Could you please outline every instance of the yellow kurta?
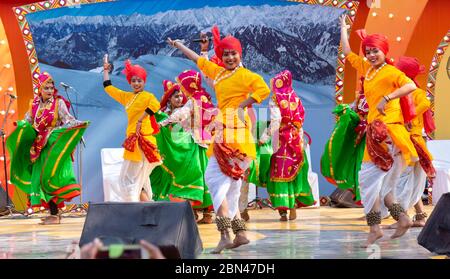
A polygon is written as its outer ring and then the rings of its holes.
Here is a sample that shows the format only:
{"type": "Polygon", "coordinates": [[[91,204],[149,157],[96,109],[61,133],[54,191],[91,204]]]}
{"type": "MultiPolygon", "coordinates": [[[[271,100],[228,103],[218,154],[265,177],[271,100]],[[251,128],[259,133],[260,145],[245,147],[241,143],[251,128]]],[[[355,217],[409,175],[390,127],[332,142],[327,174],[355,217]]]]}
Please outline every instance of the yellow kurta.
{"type": "MultiPolygon", "coordinates": [[[[108,86],[104,90],[114,99],[125,107],[128,119],[128,124],[126,132],[126,137],[127,137],[136,132],[136,128],[137,122],[144,112],[146,108],[150,108],[154,113],[160,109],[160,104],[156,97],[151,93],[144,91],[137,93],[123,91],[111,85],[108,86]]],[[[156,138],[152,135],[153,129],[151,126],[149,117],[145,117],[142,122],[141,129],[141,133],[144,134],[147,140],[156,145],[156,138]]],[[[123,159],[137,162],[143,159],[140,149],[136,145],[134,152],[132,152],[125,150],[123,159]]]]}
{"type": "Polygon", "coordinates": [[[427,147],[426,142],[422,135],[422,132],[424,128],[423,114],[431,107],[431,102],[427,99],[425,91],[419,88],[412,93],[417,115],[411,122],[412,126],[410,133],[418,143],[426,152],[432,161],[432,156],[427,147]]]}
{"type": "MultiPolygon", "coordinates": [[[[364,91],[369,108],[369,111],[367,120],[369,124],[377,119],[383,121],[387,127],[389,135],[394,143],[401,151],[404,159],[407,165],[417,160],[418,155],[410,139],[410,135],[404,125],[404,121],[400,104],[399,98],[393,100],[387,103],[385,107],[385,115],[383,115],[376,109],[383,97],[393,92],[403,86],[414,82],[403,73],[392,65],[386,65],[370,80],[364,80],[364,91]]],[[[351,64],[361,75],[365,76],[371,65],[361,57],[352,52],[346,58],[351,64]]],[[[366,147],[363,162],[371,161],[366,147]]],[[[369,78],[374,74],[374,71],[370,71],[369,78]]]]}
{"type": "MultiPolygon", "coordinates": [[[[223,138],[225,143],[245,154],[252,159],[256,159],[256,153],[255,142],[251,133],[251,122],[246,109],[245,114],[247,125],[246,127],[238,118],[237,110],[240,104],[250,96],[259,103],[269,96],[270,92],[269,88],[261,76],[245,68],[241,67],[232,75],[216,84],[214,88],[216,95],[220,112],[216,119],[227,127],[223,131],[223,138]]],[[[214,63],[209,61],[203,57],[199,57],[197,64],[201,71],[208,77],[214,80],[224,69],[214,63]]],[[[212,145],[207,152],[208,156],[212,156],[212,145]]],[[[227,70],[220,75],[227,76],[231,72],[227,70]]]]}

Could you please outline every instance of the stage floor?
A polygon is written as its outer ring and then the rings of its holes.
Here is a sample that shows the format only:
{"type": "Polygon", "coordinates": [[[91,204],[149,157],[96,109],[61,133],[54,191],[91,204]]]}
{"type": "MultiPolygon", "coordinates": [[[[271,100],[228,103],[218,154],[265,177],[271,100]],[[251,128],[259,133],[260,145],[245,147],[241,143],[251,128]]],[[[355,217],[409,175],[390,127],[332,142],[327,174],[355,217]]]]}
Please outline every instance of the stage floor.
{"type": "MultiPolygon", "coordinates": [[[[367,249],[359,247],[365,240],[368,227],[363,219],[363,209],[342,209],[326,207],[301,209],[297,211],[298,220],[283,222],[278,222],[278,213],[270,209],[261,209],[249,210],[250,220],[247,224],[249,231],[248,233],[251,243],[233,250],[227,250],[220,255],[210,254],[211,249],[217,244],[219,237],[215,224],[199,225],[200,236],[203,242],[204,250],[199,259],[243,259],[290,258],[309,259],[324,258],[328,259],[351,258],[365,259],[370,258],[440,258],[417,244],[417,237],[420,232],[420,228],[412,228],[403,238],[392,240],[388,237],[394,232],[387,229],[383,238],[376,245],[367,249]]],[[[35,218],[21,219],[0,219],[0,258],[39,259],[45,258],[56,259],[65,258],[67,252],[73,248],[73,241],[79,240],[85,217],[68,216],[62,219],[61,225],[52,225],[46,226],[38,225],[39,219],[35,218]]],[[[390,224],[395,221],[391,218],[383,220],[383,224],[390,224]]],[[[433,208],[426,205],[426,210],[429,214],[433,208]]]]}

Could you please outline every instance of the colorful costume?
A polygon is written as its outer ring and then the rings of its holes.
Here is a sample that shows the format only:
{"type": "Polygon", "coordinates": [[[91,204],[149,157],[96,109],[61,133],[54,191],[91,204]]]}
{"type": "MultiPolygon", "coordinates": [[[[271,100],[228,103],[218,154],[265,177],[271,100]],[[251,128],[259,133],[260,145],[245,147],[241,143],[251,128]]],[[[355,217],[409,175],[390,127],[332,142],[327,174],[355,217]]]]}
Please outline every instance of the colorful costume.
{"type": "Polygon", "coordinates": [[[270,168],[270,173],[268,173],[267,188],[273,207],[279,210],[285,210],[297,207],[314,205],[314,200],[308,178],[309,163],[304,148],[303,134],[304,110],[301,100],[296,94],[292,87],[292,76],[290,72],[285,70],[274,77],[271,81],[272,90],[274,94],[271,99],[269,104],[271,113],[271,120],[269,128],[260,140],[264,144],[273,134],[272,143],[274,153],[271,157],[270,168]]]}
{"type": "Polygon", "coordinates": [[[45,101],[41,98],[42,88],[49,84],[55,84],[52,78],[48,73],[44,73],[39,76],[39,94],[35,97],[30,106],[30,110],[26,113],[25,119],[17,122],[17,127],[8,138],[6,143],[11,159],[10,168],[11,182],[29,195],[31,206],[36,207],[52,205],[62,207],[65,201],[69,201],[80,194],[80,186],[77,182],[73,169],[71,156],[89,123],[77,121],[69,112],[70,103],[57,93],[56,87],[52,97],[45,101]]]}
{"type": "MultiPolygon", "coordinates": [[[[417,115],[410,123],[410,137],[415,147],[419,157],[419,161],[408,166],[402,174],[399,182],[396,187],[396,195],[402,206],[406,209],[413,207],[420,200],[425,188],[426,178],[433,179],[436,173],[432,163],[432,156],[427,147],[423,136],[424,122],[431,120],[423,117],[430,110],[431,104],[426,96],[426,92],[419,88],[412,93],[417,115]]],[[[396,65],[398,69],[402,71],[418,85],[415,79],[418,74],[423,73],[425,67],[418,62],[417,59],[409,57],[401,57],[396,65]]],[[[384,216],[388,213],[383,209],[384,216]]]]}
{"type": "MultiPolygon", "coordinates": [[[[269,94],[270,90],[261,77],[247,69],[240,66],[231,71],[212,62],[201,56],[196,63],[204,75],[214,80],[214,88],[217,98],[219,111],[215,123],[215,132],[212,143],[209,148],[207,154],[210,157],[205,175],[206,182],[210,190],[215,211],[217,212],[225,198],[228,204],[228,215],[218,217],[218,231],[226,231],[229,225],[235,227],[234,231],[245,230],[240,219],[233,222],[229,219],[234,217],[238,211],[238,203],[243,175],[252,160],[256,158],[256,152],[254,140],[251,131],[251,123],[246,109],[244,114],[246,125],[238,117],[238,109],[240,104],[250,96],[260,104],[269,94]]],[[[213,31],[216,56],[221,58],[224,49],[233,49],[242,54],[240,43],[236,38],[229,36],[221,40],[217,27],[213,27],[213,31]]]]}
{"type": "Polygon", "coordinates": [[[339,188],[345,190],[349,189],[353,192],[355,202],[360,203],[360,193],[358,179],[358,174],[361,167],[365,146],[365,131],[367,124],[367,120],[368,106],[363,91],[358,94],[354,107],[344,104],[338,105],[333,111],[337,119],[335,127],[330,137],[325,146],[324,152],[321,158],[321,171],[324,177],[331,183],[335,185],[339,188]]]}
{"type": "MultiPolygon", "coordinates": [[[[369,108],[365,150],[363,161],[359,175],[359,181],[362,201],[369,226],[380,224],[381,220],[381,212],[374,212],[373,208],[378,197],[382,202],[388,194],[393,193],[404,167],[410,163],[417,161],[417,153],[410,139],[409,134],[405,127],[399,99],[392,100],[385,105],[385,116],[376,109],[384,96],[407,84],[412,82],[407,76],[393,66],[386,63],[381,66],[375,71],[370,64],[361,57],[352,52],[346,58],[360,74],[365,74],[364,91],[369,108]]],[[[362,45],[364,52],[367,47],[375,47],[387,54],[389,48],[387,38],[382,35],[376,34],[365,37],[363,33],[359,33],[363,40],[362,45]]],[[[389,210],[397,221],[404,210],[396,200],[389,210]]]]}
{"type": "Polygon", "coordinates": [[[156,200],[169,200],[173,198],[187,199],[193,201],[193,207],[208,208],[212,203],[208,188],[205,182],[204,175],[208,160],[206,154],[207,142],[211,137],[206,130],[211,121],[214,111],[210,96],[201,85],[201,75],[197,72],[190,70],[182,73],[178,78],[180,84],[174,84],[170,81],[164,80],[164,94],[161,106],[165,108],[163,113],[157,114],[157,119],[161,126],[160,133],[156,136],[158,147],[163,157],[163,164],[152,172],[151,179],[156,200]],[[174,92],[181,90],[188,97],[184,102],[184,106],[172,111],[166,104],[174,92]]]}
{"type": "MultiPolygon", "coordinates": [[[[124,154],[124,161],[122,166],[117,189],[121,189],[121,201],[138,202],[142,189],[145,189],[149,197],[153,197],[149,178],[150,174],[154,168],[162,162],[156,145],[156,138],[152,135],[157,132],[158,127],[154,116],[146,117],[142,122],[140,133],[136,133],[136,128],[138,120],[147,109],[154,113],[158,111],[160,107],[159,102],[153,94],[146,91],[142,91],[137,93],[123,91],[113,86],[110,80],[104,81],[104,89],[111,97],[124,106],[128,119],[128,126],[125,133],[127,137],[123,145],[125,149],[124,154]]],[[[141,67],[132,65],[127,60],[124,72],[129,83],[134,75],[146,80],[146,71],[141,67]]]]}

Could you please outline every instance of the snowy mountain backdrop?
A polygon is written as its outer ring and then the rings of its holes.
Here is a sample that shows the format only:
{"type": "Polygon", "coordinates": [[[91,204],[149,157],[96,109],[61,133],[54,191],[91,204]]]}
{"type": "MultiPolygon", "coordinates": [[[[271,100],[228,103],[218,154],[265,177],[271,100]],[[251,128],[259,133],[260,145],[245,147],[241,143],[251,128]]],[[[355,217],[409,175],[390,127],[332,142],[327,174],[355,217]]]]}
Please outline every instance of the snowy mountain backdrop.
{"type": "Polygon", "coordinates": [[[199,45],[190,41],[199,37],[200,30],[209,33],[212,26],[217,23],[222,35],[231,34],[240,39],[243,46],[244,65],[252,70],[270,75],[276,74],[285,68],[291,70],[295,79],[307,83],[332,85],[334,81],[335,70],[339,40],[338,18],[343,10],[312,5],[297,5],[288,6],[273,6],[267,5],[255,6],[209,7],[176,11],[171,10],[150,15],[137,14],[113,16],[66,16],[38,21],[31,21],[30,26],[37,49],[39,61],[56,67],[80,70],[90,70],[99,66],[104,53],[109,53],[111,60],[122,60],[148,54],[158,55],[183,56],[179,51],[174,51],[166,43],[167,37],[185,39],[188,46],[198,51],[199,45]]]}

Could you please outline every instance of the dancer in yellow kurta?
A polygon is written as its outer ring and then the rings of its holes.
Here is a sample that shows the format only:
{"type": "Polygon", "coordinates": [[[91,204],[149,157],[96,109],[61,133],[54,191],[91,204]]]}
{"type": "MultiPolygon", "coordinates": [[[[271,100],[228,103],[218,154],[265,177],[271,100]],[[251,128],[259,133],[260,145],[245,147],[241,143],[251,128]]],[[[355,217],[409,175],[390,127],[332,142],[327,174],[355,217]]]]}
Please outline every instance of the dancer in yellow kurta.
{"type": "Polygon", "coordinates": [[[147,196],[151,199],[152,193],[149,176],[154,168],[161,163],[161,158],[156,143],[156,138],[152,135],[159,131],[154,115],[160,108],[159,102],[153,94],[144,90],[147,74],[144,68],[132,64],[126,60],[124,73],[134,92],[129,92],[123,91],[113,86],[109,77],[109,71],[111,67],[107,60],[107,56],[104,57],[104,89],[110,96],[125,107],[125,111],[128,119],[128,125],[126,131],[126,139],[123,145],[125,149],[124,154],[124,161],[117,186],[119,201],[139,202],[141,194],[144,190],[147,196]],[[140,118],[147,110],[151,117],[147,117],[142,120],[140,118]]]}
{"type": "Polygon", "coordinates": [[[177,40],[168,39],[168,43],[182,51],[188,58],[196,62],[203,74],[212,79],[220,111],[216,119],[214,139],[207,153],[210,157],[205,175],[206,182],[210,190],[215,211],[217,215],[216,222],[221,235],[221,239],[213,253],[219,253],[226,248],[234,248],[250,242],[246,236],[245,222],[240,218],[238,206],[241,185],[243,176],[251,161],[256,158],[255,142],[251,133],[251,122],[246,109],[254,103],[259,103],[269,96],[270,90],[261,76],[243,67],[241,63],[242,51],[240,41],[230,35],[221,40],[218,28],[214,26],[212,31],[214,38],[214,46],[216,55],[223,63],[223,67],[200,56],[177,40]],[[235,239],[231,241],[229,233],[230,227],[236,235],[235,239]]]}
{"type": "MultiPolygon", "coordinates": [[[[433,131],[434,123],[431,110],[431,104],[426,95],[424,90],[417,88],[412,94],[417,116],[410,122],[405,125],[409,128],[411,141],[413,142],[419,157],[419,161],[409,165],[402,174],[399,182],[396,187],[396,195],[405,209],[408,209],[414,206],[416,213],[413,218],[413,226],[420,227],[425,226],[427,214],[423,209],[423,204],[421,198],[423,194],[428,176],[428,181],[432,182],[436,174],[432,161],[432,156],[427,147],[424,137],[424,132],[429,134],[433,131]]],[[[406,76],[413,80],[417,87],[419,86],[415,79],[418,74],[424,73],[426,67],[421,65],[417,59],[412,57],[400,57],[396,65],[397,68],[406,74],[406,76]]],[[[392,224],[386,228],[396,228],[398,224],[392,224]]]]}
{"type": "Polygon", "coordinates": [[[411,227],[412,223],[405,210],[395,199],[394,190],[405,166],[417,160],[417,153],[405,127],[402,110],[399,99],[413,92],[416,88],[415,84],[406,75],[390,64],[390,62],[386,57],[389,49],[389,45],[386,37],[380,34],[366,35],[364,30],[359,30],[358,34],[362,40],[362,50],[365,55],[366,60],[351,51],[348,39],[345,16],[341,16],[341,43],[347,59],[356,70],[365,77],[364,90],[369,107],[365,154],[359,175],[360,191],[367,222],[370,227],[368,238],[364,246],[369,246],[384,235],[380,227],[381,219],[381,200],[386,205],[394,219],[398,221],[398,226],[391,238],[400,237],[411,227]]]}

